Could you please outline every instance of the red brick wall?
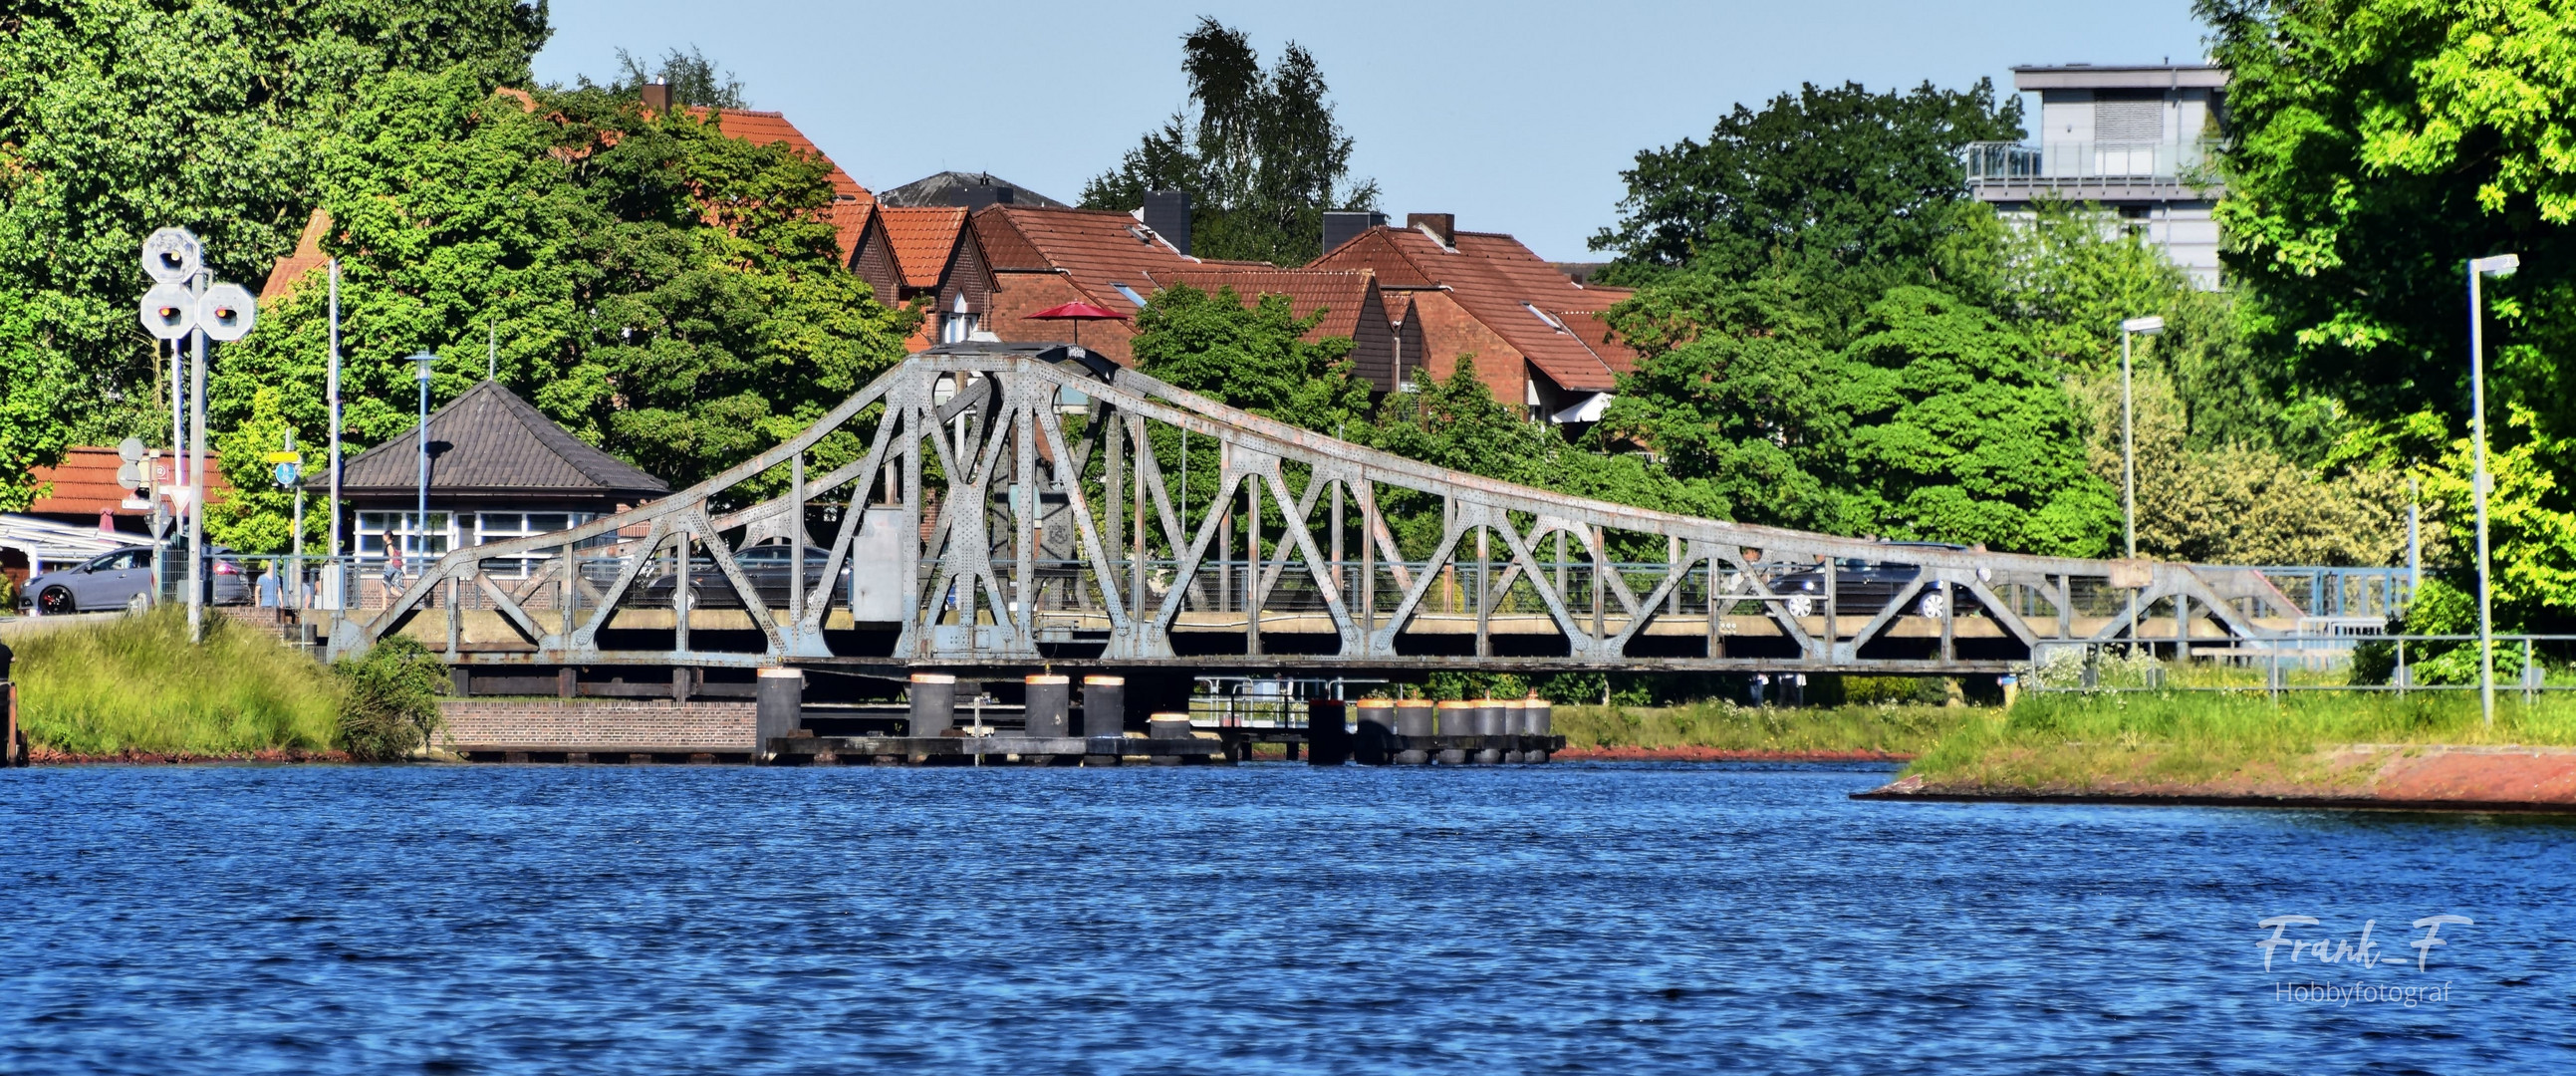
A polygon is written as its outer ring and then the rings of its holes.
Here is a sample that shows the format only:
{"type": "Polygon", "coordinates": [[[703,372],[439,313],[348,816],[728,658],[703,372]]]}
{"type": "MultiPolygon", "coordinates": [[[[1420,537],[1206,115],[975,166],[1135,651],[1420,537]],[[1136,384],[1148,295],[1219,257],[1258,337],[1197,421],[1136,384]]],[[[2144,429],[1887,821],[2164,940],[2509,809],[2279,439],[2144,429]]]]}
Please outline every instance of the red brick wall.
{"type": "Polygon", "coordinates": [[[657,752],[738,752],[754,749],[756,736],[755,704],[746,702],[589,701],[581,700],[451,700],[440,703],[446,727],[438,736],[442,747],[657,752]]]}
{"type": "Polygon", "coordinates": [[[1453,374],[1459,356],[1472,353],[1479,378],[1489,387],[1497,401],[1519,413],[1525,408],[1528,376],[1526,357],[1442,292],[1425,290],[1412,293],[1414,321],[1406,325],[1408,337],[1419,330],[1422,353],[1404,355],[1408,378],[1412,370],[1426,364],[1435,380],[1444,380],[1453,374]]]}

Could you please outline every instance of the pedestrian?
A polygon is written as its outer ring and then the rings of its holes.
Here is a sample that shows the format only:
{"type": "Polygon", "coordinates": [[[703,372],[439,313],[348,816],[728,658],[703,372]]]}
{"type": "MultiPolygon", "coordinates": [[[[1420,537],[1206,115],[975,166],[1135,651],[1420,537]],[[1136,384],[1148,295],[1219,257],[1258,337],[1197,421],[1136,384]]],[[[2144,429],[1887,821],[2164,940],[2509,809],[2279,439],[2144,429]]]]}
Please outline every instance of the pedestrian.
{"type": "Polygon", "coordinates": [[[1750,687],[1751,704],[1758,707],[1764,705],[1767,687],[1770,677],[1766,674],[1757,673],[1751,680],[1750,687]]]}
{"type": "Polygon", "coordinates": [[[401,592],[406,572],[401,546],[389,536],[388,545],[388,556],[383,569],[383,580],[388,604],[401,592]]]}

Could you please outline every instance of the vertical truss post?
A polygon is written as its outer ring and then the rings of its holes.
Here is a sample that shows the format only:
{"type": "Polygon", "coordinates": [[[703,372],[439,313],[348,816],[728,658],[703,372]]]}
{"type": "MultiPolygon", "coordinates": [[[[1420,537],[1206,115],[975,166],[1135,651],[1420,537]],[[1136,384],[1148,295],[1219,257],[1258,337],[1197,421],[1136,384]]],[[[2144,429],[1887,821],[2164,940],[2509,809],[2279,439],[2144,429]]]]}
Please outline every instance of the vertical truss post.
{"type": "Polygon", "coordinates": [[[1824,614],[1822,647],[1809,652],[1811,660],[1821,656],[1829,656],[1837,649],[1840,639],[1838,621],[1838,558],[1828,554],[1823,557],[1824,614]]]}
{"type": "Polygon", "coordinates": [[[1362,521],[1361,549],[1360,626],[1363,639],[1369,639],[1374,633],[1375,578],[1376,574],[1375,561],[1376,542],[1372,540],[1380,525],[1374,497],[1359,498],[1362,521]]]}
{"type": "MultiPolygon", "coordinates": [[[[806,596],[804,587],[806,535],[804,522],[806,499],[805,472],[805,454],[800,451],[792,456],[790,482],[790,515],[789,616],[799,634],[803,630],[806,596]]],[[[746,597],[746,601],[766,601],[755,594],[746,597]]],[[[849,499],[855,503],[864,498],[855,496],[849,499]]]]}
{"type": "Polygon", "coordinates": [[[1347,593],[1347,578],[1344,568],[1344,522],[1342,489],[1338,482],[1327,483],[1330,493],[1330,544],[1329,553],[1330,571],[1336,590],[1347,593]]]}
{"type": "Polygon", "coordinates": [[[1256,478],[1242,483],[1245,496],[1245,565],[1242,600],[1246,616],[1246,654],[1257,655],[1261,653],[1260,621],[1262,598],[1259,581],[1264,567],[1261,552],[1261,518],[1259,482],[1256,478]]]}
{"type": "Polygon", "coordinates": [[[1476,618],[1475,648],[1477,657],[1490,657],[1489,612],[1491,601],[1491,582],[1489,576],[1490,552],[1489,547],[1490,529],[1479,524],[1476,528],[1477,564],[1475,574],[1476,599],[1474,610],[1476,618]]]}

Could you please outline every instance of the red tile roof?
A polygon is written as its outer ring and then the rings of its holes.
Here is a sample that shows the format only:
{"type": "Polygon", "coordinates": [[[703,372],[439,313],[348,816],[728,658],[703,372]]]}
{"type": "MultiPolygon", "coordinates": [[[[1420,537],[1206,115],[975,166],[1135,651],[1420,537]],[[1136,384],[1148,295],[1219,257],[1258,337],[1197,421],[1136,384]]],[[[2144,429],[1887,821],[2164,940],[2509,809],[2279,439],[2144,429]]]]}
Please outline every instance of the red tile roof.
{"type": "Polygon", "coordinates": [[[327,264],[329,258],[318,245],[329,229],[329,218],[323,210],[316,208],[311,214],[294,250],[274,266],[258,296],[259,305],[265,306],[282,297],[308,273],[327,264]]]}
{"type": "MultiPolygon", "coordinates": [[[[72,447],[58,466],[33,468],[31,474],[39,485],[51,484],[47,495],[32,502],[26,510],[31,514],[94,517],[104,509],[117,517],[147,516],[149,511],[123,508],[121,503],[128,494],[115,480],[123,461],[117,449],[108,447],[72,447]]],[[[209,503],[221,503],[232,488],[219,469],[219,455],[209,451],[206,481],[209,503]]],[[[166,456],[151,463],[160,479],[168,481],[172,460],[166,456]]]]}
{"type": "Polygon", "coordinates": [[[996,205],[980,211],[972,218],[994,271],[1060,271],[1092,302],[1132,317],[1140,308],[1114,286],[1122,283],[1141,296],[1148,296],[1180,273],[1211,268],[1245,268],[1277,271],[1267,263],[1207,261],[1182,255],[1128,214],[1110,211],[996,205]]]}
{"type": "Polygon", "coordinates": [[[861,200],[836,200],[829,208],[829,219],[835,229],[837,245],[842,266],[848,267],[856,256],[875,206],[869,202],[861,200]]]}
{"type": "MultiPolygon", "coordinates": [[[[757,145],[785,142],[794,150],[819,158],[830,167],[832,183],[837,197],[848,199],[872,200],[870,193],[817,147],[779,112],[738,109],[716,110],[720,130],[731,136],[743,139],[757,145]]],[[[702,114],[703,110],[691,109],[702,114]]]]}
{"type": "Polygon", "coordinates": [[[907,207],[881,206],[878,211],[906,287],[933,288],[939,286],[943,272],[963,232],[968,212],[962,207],[936,206],[907,207]]]}
{"type": "Polygon", "coordinates": [[[1326,315],[1308,335],[1309,340],[1331,336],[1356,337],[1358,319],[1367,308],[1374,277],[1368,270],[1342,271],[1213,268],[1177,271],[1161,281],[1164,285],[1183,284],[1212,293],[1230,286],[1247,307],[1256,304],[1262,295],[1277,294],[1287,297],[1293,315],[1303,318],[1322,308],[1326,315]]]}
{"type": "Polygon", "coordinates": [[[1319,269],[1375,269],[1380,287],[1387,290],[1439,289],[1447,292],[1462,309],[1525,356],[1529,362],[1564,390],[1609,391],[1615,388],[1615,374],[1633,367],[1634,352],[1614,340],[1596,314],[1630,295],[1626,289],[1581,287],[1507,234],[1455,231],[1450,249],[1418,228],[1379,227],[1368,230],[1310,265],[1319,269]]]}

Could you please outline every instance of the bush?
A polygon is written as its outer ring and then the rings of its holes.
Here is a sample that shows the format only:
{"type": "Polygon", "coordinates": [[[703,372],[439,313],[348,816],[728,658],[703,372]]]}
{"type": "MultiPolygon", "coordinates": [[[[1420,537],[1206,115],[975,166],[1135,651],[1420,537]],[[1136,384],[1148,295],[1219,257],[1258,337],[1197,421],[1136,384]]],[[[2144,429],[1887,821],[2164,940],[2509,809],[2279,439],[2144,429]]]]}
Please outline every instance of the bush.
{"type": "Polygon", "coordinates": [[[343,659],[333,666],[344,691],[339,724],[339,745],[358,761],[394,761],[427,744],[440,722],[436,698],[447,689],[448,671],[444,663],[419,641],[398,635],[381,639],[361,659],[343,659]]]}

